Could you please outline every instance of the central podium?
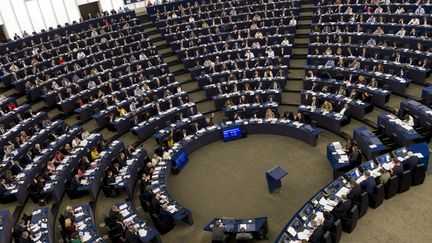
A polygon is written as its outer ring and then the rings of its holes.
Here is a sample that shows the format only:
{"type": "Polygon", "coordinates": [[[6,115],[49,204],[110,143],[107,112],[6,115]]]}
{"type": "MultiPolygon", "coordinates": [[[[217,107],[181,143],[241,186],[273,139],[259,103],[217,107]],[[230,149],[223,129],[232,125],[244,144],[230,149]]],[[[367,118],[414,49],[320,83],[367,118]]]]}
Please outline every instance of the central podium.
{"type": "Polygon", "coordinates": [[[279,166],[277,166],[271,169],[266,172],[266,178],[268,185],[269,192],[272,193],[276,190],[280,188],[281,188],[281,179],[284,177],[289,173],[283,169],[279,166]]]}

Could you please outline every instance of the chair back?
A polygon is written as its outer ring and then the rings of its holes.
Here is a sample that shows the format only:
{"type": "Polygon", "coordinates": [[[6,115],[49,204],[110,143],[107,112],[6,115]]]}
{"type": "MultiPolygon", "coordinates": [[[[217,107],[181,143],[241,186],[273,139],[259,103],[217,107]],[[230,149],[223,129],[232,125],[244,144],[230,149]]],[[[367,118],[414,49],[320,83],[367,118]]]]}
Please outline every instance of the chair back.
{"type": "Polygon", "coordinates": [[[407,170],[400,175],[399,180],[400,180],[399,184],[399,188],[398,193],[402,193],[407,191],[410,189],[412,182],[412,178],[411,171],[407,170]]]}

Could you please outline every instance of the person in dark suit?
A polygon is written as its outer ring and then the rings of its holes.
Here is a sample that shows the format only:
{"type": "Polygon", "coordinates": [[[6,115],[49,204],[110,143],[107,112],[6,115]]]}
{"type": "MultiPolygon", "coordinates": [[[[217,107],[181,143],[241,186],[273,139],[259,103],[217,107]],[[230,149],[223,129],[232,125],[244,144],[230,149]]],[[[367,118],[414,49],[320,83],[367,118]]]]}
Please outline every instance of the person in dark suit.
{"type": "Polygon", "coordinates": [[[193,106],[191,107],[189,107],[188,112],[188,117],[190,117],[196,114],[196,113],[193,106]]]}
{"type": "Polygon", "coordinates": [[[392,176],[393,175],[397,175],[398,176],[403,173],[404,170],[400,162],[400,161],[395,158],[394,157],[393,161],[395,165],[394,166],[391,171],[392,176]]]}
{"type": "Polygon", "coordinates": [[[330,212],[326,211],[323,214],[324,218],[324,221],[322,225],[323,227],[324,232],[325,232],[331,229],[333,225],[334,221],[334,217],[333,216],[330,212]]]}
{"type": "Polygon", "coordinates": [[[315,243],[320,243],[324,233],[324,229],[322,225],[319,225],[316,221],[312,221],[311,224],[313,229],[313,233],[312,234],[309,238],[308,242],[315,243]]]}
{"type": "Polygon", "coordinates": [[[362,156],[358,147],[359,146],[353,146],[352,151],[352,152],[349,156],[349,163],[353,165],[360,165],[362,161],[362,156]]]}
{"type": "Polygon", "coordinates": [[[24,231],[21,236],[19,240],[19,243],[32,243],[33,241],[31,236],[28,231],[24,231]]]}
{"type": "Polygon", "coordinates": [[[33,158],[32,157],[32,152],[29,150],[28,150],[25,156],[22,157],[21,162],[23,165],[27,165],[31,163],[32,163],[33,158]]]}
{"type": "Polygon", "coordinates": [[[376,181],[374,177],[370,175],[370,172],[368,171],[365,172],[365,177],[366,179],[360,183],[360,185],[363,193],[364,192],[366,191],[368,194],[372,194],[374,192],[376,185],[376,181]]]}
{"type": "Polygon", "coordinates": [[[19,174],[22,170],[23,168],[18,161],[14,160],[12,166],[10,167],[10,171],[11,171],[13,175],[15,175],[19,174]]]}
{"type": "Polygon", "coordinates": [[[167,222],[172,221],[175,219],[171,216],[173,215],[168,211],[168,206],[165,202],[165,204],[163,204],[160,210],[159,215],[159,219],[164,222],[167,222]]]}
{"type": "Polygon", "coordinates": [[[72,179],[70,183],[70,187],[69,188],[70,190],[76,192],[74,191],[78,191],[77,190],[80,185],[80,178],[78,174],[76,174],[72,179]]]}
{"type": "Polygon", "coordinates": [[[341,196],[341,200],[332,211],[333,216],[337,219],[346,217],[351,209],[352,205],[352,202],[345,194],[341,196]]]}
{"type": "Polygon", "coordinates": [[[410,170],[412,172],[414,171],[419,163],[419,158],[412,153],[414,152],[409,151],[407,155],[410,157],[403,162],[405,171],[406,170],[410,170]]]}
{"type": "Polygon", "coordinates": [[[160,205],[161,195],[160,193],[156,193],[154,197],[152,198],[151,203],[153,210],[156,214],[159,214],[161,206],[160,205]]]}
{"type": "Polygon", "coordinates": [[[350,199],[355,202],[357,202],[360,200],[361,192],[361,188],[359,184],[358,186],[358,183],[354,181],[349,181],[351,189],[347,196],[350,199]]]}
{"type": "Polygon", "coordinates": [[[195,134],[196,133],[200,130],[200,127],[198,123],[196,121],[191,127],[191,131],[195,134]]]}
{"type": "Polygon", "coordinates": [[[120,209],[115,205],[113,205],[108,215],[108,218],[112,219],[114,221],[120,218],[120,209]]]}
{"type": "Polygon", "coordinates": [[[135,227],[136,226],[131,225],[131,227],[130,225],[126,231],[125,236],[125,237],[128,243],[140,243],[141,241],[137,231],[135,227]]]}

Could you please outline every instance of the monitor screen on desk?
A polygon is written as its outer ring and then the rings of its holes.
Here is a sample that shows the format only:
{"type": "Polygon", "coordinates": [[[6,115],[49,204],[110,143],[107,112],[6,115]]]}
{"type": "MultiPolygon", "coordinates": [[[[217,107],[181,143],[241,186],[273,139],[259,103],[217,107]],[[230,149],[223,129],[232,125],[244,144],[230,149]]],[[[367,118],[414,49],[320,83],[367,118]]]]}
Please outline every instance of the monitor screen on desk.
{"type": "Polygon", "coordinates": [[[314,209],[313,205],[309,203],[303,208],[303,209],[301,213],[300,214],[301,218],[305,221],[307,221],[312,214],[314,209]]]}
{"type": "Polygon", "coordinates": [[[407,151],[408,150],[404,147],[399,149],[398,149],[392,153],[397,157],[404,157],[406,155],[407,151]]]}
{"type": "Polygon", "coordinates": [[[370,161],[366,163],[365,162],[364,166],[363,166],[365,170],[371,170],[375,168],[374,162],[372,161],[370,161]]]}
{"type": "Polygon", "coordinates": [[[299,218],[297,217],[296,216],[290,225],[290,228],[291,226],[294,230],[299,231],[300,229],[303,225],[303,224],[299,218]]]}
{"type": "Polygon", "coordinates": [[[224,129],[223,130],[223,138],[225,142],[237,139],[242,138],[242,131],[240,127],[238,126],[234,127],[232,127],[224,129]]]}
{"type": "Polygon", "coordinates": [[[382,164],[385,163],[387,163],[391,161],[391,157],[390,154],[386,153],[388,154],[385,154],[379,157],[377,157],[377,161],[382,164]]]}
{"type": "Polygon", "coordinates": [[[349,173],[350,179],[352,180],[356,180],[359,176],[360,174],[357,168],[355,169],[350,172],[349,173]]]}
{"type": "Polygon", "coordinates": [[[188,161],[188,157],[186,153],[183,149],[181,149],[173,156],[172,161],[175,167],[179,169],[183,167],[187,162],[188,161]]]}

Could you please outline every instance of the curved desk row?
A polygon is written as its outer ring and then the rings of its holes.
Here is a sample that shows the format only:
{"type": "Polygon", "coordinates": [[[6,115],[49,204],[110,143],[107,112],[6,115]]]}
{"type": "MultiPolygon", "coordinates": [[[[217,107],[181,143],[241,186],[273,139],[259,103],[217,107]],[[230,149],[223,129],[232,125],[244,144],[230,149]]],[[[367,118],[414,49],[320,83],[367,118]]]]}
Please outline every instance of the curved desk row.
{"type": "Polygon", "coordinates": [[[178,173],[185,164],[187,160],[187,155],[209,144],[223,139],[223,131],[226,129],[240,127],[244,134],[271,134],[291,137],[300,140],[313,146],[316,145],[317,138],[322,130],[311,126],[307,124],[300,123],[284,119],[250,119],[244,120],[230,121],[210,127],[200,129],[197,133],[188,136],[176,144],[168,150],[169,156],[164,155],[164,161],[157,164],[151,178],[151,184],[154,193],[160,193],[170,206],[175,206],[175,210],[172,211],[173,217],[177,220],[181,220],[191,225],[193,223],[191,210],[183,207],[171,197],[168,191],[168,182],[171,172],[178,173]]]}
{"type": "Polygon", "coordinates": [[[241,219],[219,218],[215,218],[208,224],[203,228],[205,232],[206,231],[212,232],[213,227],[215,226],[216,220],[220,220],[224,227],[225,233],[234,236],[238,233],[240,233],[242,228],[244,228],[246,232],[252,234],[254,239],[259,239],[263,238],[267,239],[268,227],[268,221],[267,217],[259,217],[261,218],[245,219],[241,219]]]}
{"type": "MultiPolygon", "coordinates": [[[[310,228],[312,221],[323,221],[323,214],[325,210],[331,212],[343,194],[347,194],[350,190],[349,181],[352,180],[360,183],[366,179],[362,171],[369,171],[372,177],[378,177],[381,175],[380,168],[388,171],[393,168],[394,165],[391,157],[397,158],[401,161],[408,159],[407,152],[409,150],[416,154],[422,154],[419,156],[419,164],[422,164],[427,171],[429,160],[429,149],[427,143],[420,143],[411,145],[405,148],[397,149],[390,154],[386,154],[376,158],[376,161],[371,160],[349,171],[343,176],[339,177],[324,187],[308,201],[303,206],[289,221],[284,227],[274,242],[288,242],[300,240],[309,240],[309,238],[312,234],[314,230],[310,228]]],[[[411,186],[411,175],[410,173],[409,182],[409,186],[411,186]]],[[[377,188],[383,185],[377,185],[377,188]]]]}

